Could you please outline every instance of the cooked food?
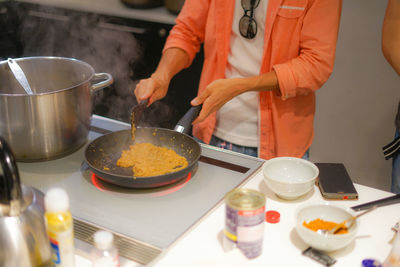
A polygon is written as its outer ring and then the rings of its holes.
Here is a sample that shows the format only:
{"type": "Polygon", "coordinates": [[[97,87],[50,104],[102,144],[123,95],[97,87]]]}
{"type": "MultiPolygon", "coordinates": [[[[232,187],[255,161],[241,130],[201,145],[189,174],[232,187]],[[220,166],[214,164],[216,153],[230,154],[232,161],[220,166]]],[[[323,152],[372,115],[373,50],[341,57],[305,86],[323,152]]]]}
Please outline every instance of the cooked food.
{"type": "MultiPolygon", "coordinates": [[[[314,231],[323,230],[328,230],[328,231],[335,227],[338,223],[327,221],[318,218],[316,219],[311,221],[307,223],[306,221],[303,222],[303,226],[307,227],[309,229],[314,231]]],[[[348,231],[346,227],[342,227],[342,228],[338,230],[339,231],[334,234],[343,234],[348,233],[348,231]]]]}
{"type": "Polygon", "coordinates": [[[177,171],[187,167],[188,163],[185,157],[178,155],[174,150],[163,147],[156,146],[152,144],[148,143],[137,143],[130,146],[130,150],[123,150],[121,156],[117,162],[117,166],[124,167],[133,167],[133,172],[134,176],[138,177],[155,176],[177,171]]]}

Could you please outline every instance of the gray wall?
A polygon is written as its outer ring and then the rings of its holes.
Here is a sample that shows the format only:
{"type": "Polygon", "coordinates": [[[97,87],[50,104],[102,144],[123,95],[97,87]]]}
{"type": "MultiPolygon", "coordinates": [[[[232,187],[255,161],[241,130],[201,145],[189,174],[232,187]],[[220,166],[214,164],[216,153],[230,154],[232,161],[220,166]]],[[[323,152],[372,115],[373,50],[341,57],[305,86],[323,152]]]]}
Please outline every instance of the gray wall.
{"type": "Polygon", "coordinates": [[[388,191],[390,190],[391,174],[391,161],[384,160],[382,147],[392,140],[395,131],[394,120],[400,95],[400,78],[385,60],[381,51],[381,31],[387,0],[343,0],[343,5],[339,36],[334,70],[329,80],[317,93],[317,105],[315,125],[315,138],[310,151],[310,160],[314,162],[343,162],[348,170],[354,182],[388,191]]]}

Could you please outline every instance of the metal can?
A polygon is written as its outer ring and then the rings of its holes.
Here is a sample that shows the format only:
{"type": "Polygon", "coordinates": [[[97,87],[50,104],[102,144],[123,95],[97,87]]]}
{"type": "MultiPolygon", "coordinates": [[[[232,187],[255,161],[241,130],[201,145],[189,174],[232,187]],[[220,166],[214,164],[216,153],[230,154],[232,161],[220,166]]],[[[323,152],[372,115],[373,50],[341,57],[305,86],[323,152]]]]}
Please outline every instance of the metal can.
{"type": "Polygon", "coordinates": [[[239,188],[228,192],[225,197],[226,210],[224,236],[224,249],[228,250],[233,247],[237,246],[247,258],[254,258],[260,255],[262,251],[262,246],[264,234],[264,216],[266,200],[264,194],[255,190],[243,188],[239,188]]]}

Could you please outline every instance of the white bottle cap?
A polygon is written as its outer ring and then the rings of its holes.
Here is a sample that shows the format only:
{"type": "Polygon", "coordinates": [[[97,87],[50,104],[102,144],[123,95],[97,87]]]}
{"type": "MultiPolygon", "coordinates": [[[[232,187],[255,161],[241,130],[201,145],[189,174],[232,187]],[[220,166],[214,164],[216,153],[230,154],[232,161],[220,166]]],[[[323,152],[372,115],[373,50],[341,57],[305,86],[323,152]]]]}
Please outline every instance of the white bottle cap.
{"type": "Polygon", "coordinates": [[[101,230],[99,231],[97,231],[94,235],[94,245],[99,249],[106,250],[111,248],[113,244],[113,234],[107,231],[101,230]]]}
{"type": "Polygon", "coordinates": [[[45,196],[44,200],[45,204],[45,208],[47,212],[64,212],[68,210],[69,208],[69,198],[65,190],[61,188],[53,188],[49,190],[48,190],[45,196]]]}

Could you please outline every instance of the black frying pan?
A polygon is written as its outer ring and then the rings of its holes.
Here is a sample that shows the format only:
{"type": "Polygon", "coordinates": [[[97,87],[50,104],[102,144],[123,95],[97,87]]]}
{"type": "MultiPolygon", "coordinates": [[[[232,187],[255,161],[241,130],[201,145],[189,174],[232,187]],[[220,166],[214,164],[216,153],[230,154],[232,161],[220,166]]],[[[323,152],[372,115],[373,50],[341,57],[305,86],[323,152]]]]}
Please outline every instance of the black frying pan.
{"type": "Polygon", "coordinates": [[[183,132],[190,128],[190,124],[197,116],[202,106],[197,106],[191,108],[178,123],[174,130],[151,127],[137,127],[135,142],[140,143],[144,142],[172,149],[178,154],[185,157],[188,162],[188,166],[178,171],[157,176],[139,177],[133,177],[132,167],[125,168],[116,166],[116,162],[120,157],[123,150],[129,149],[129,145],[133,144],[131,136],[131,130],[124,130],[110,133],[97,138],[88,145],[85,151],[85,158],[90,169],[101,179],[107,182],[124,187],[137,188],[151,188],[158,187],[173,183],[186,177],[195,166],[201,154],[201,148],[198,142],[188,135],[183,132]]]}

